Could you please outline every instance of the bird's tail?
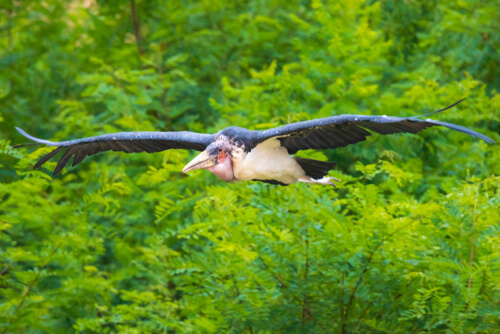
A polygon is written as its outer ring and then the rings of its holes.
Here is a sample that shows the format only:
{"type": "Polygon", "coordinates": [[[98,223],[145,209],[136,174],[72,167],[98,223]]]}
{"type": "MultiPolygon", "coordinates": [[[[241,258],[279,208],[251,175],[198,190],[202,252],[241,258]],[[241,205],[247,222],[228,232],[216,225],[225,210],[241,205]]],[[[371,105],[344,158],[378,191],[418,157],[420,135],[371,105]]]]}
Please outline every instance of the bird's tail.
{"type": "Polygon", "coordinates": [[[333,169],[336,164],[335,162],[331,162],[321,161],[310,159],[295,157],[296,162],[298,163],[305,172],[306,175],[312,178],[317,180],[321,179],[327,175],[329,171],[333,169]]]}

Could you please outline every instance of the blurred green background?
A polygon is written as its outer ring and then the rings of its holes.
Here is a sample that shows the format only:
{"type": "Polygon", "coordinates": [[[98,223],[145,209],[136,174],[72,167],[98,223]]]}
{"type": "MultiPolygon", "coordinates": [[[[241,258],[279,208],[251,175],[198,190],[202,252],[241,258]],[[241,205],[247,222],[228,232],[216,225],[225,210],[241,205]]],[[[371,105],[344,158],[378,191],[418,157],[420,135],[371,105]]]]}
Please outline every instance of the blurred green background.
{"type": "Polygon", "coordinates": [[[301,153],[305,156],[339,162],[332,175],[345,181],[337,188],[299,184],[285,187],[256,183],[222,183],[206,170],[184,175],[179,172],[195,153],[175,150],[154,154],[105,153],[90,158],[52,179],[53,161],[37,172],[31,169],[37,159],[51,150],[41,147],[14,150],[11,145],[27,142],[14,130],[15,125],[40,138],[63,140],[121,131],[178,130],[213,132],[232,124],[259,130],[296,121],[345,113],[410,116],[431,112],[466,97],[466,101],[434,118],[466,126],[500,142],[500,6],[497,0],[402,1],[344,0],[167,1],[163,0],[101,1],[67,1],[1,0],[0,9],[0,333],[496,333],[500,332],[500,149],[452,130],[433,128],[414,135],[372,136],[368,141],[333,151],[301,153]]]}

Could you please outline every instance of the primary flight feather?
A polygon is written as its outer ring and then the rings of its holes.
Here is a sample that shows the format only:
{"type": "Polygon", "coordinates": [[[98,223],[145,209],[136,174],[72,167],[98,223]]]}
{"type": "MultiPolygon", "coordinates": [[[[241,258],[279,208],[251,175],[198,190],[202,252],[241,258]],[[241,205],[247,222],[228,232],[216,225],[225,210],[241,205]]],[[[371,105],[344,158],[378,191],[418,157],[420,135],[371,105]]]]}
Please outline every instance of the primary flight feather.
{"type": "MultiPolygon", "coordinates": [[[[284,185],[300,182],[334,185],[333,180],[340,181],[332,177],[327,177],[328,172],[335,167],[335,163],[302,158],[291,156],[300,150],[315,149],[334,149],[363,141],[371,134],[368,130],[384,135],[398,133],[416,133],[431,126],[443,126],[481,139],[489,143],[495,142],[486,136],[467,128],[453,124],[428,119],[424,120],[417,118],[427,115],[406,118],[389,116],[353,115],[341,115],[294,123],[271,129],[258,131],[237,127],[229,127],[214,134],[203,134],[185,131],[171,132],[123,132],[61,142],[54,142],[33,137],[21,129],[16,127],[22,135],[38,143],[56,147],[53,151],[41,158],[34,166],[35,170],[60,152],[64,152],[54,171],[54,175],[60,173],[73,156],[73,167],[81,162],[85,157],[106,151],[120,151],[128,153],[146,152],[151,153],[172,149],[191,149],[203,152],[184,167],[184,173],[197,169],[207,169],[226,182],[252,180],[275,184],[284,185]]],[[[454,104],[430,114],[438,113],[450,108],[464,100],[460,100],[454,104]]]]}

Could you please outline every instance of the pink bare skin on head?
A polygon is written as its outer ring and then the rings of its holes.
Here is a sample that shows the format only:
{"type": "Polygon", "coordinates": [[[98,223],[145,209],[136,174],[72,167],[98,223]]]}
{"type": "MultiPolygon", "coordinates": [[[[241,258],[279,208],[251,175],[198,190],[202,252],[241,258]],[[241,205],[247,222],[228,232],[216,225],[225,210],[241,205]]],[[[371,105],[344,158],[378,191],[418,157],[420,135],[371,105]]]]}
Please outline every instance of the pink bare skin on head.
{"type": "Polygon", "coordinates": [[[231,160],[228,153],[225,148],[221,152],[218,157],[218,164],[208,168],[207,169],[217,176],[220,179],[224,181],[230,181],[234,180],[234,175],[231,160]]]}

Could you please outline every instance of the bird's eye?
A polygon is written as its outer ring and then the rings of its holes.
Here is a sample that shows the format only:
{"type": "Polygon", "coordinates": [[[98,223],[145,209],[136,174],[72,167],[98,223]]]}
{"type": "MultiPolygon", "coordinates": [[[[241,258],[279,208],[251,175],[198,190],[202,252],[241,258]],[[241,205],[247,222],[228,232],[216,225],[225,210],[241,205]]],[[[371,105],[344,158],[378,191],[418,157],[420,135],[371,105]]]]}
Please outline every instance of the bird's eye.
{"type": "Polygon", "coordinates": [[[222,152],[222,148],[218,148],[220,149],[217,151],[222,152]]]}

